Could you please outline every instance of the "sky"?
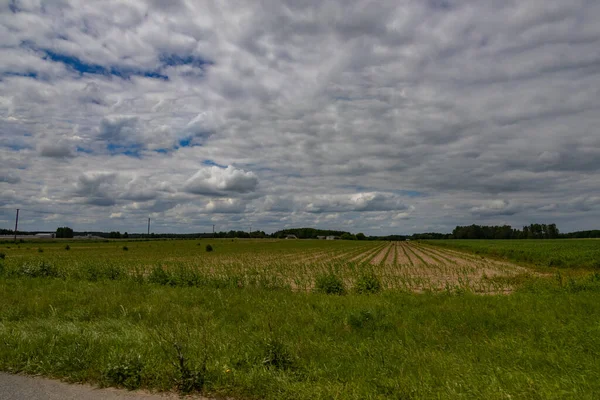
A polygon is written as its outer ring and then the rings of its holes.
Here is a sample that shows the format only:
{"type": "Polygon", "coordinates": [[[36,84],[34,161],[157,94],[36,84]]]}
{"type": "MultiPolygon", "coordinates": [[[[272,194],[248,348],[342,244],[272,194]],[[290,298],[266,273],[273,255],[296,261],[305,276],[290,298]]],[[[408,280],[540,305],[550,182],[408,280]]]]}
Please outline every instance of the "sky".
{"type": "Polygon", "coordinates": [[[20,230],[53,230],[66,224],[76,230],[145,232],[150,217],[153,232],[200,232],[247,229],[270,232],[289,227],[317,227],[378,235],[436,231],[449,233],[456,225],[556,223],[562,232],[600,228],[600,4],[597,0],[529,0],[271,1],[260,2],[159,0],[140,1],[0,0],[0,228],[13,229],[16,208],[20,208],[20,230]]]}

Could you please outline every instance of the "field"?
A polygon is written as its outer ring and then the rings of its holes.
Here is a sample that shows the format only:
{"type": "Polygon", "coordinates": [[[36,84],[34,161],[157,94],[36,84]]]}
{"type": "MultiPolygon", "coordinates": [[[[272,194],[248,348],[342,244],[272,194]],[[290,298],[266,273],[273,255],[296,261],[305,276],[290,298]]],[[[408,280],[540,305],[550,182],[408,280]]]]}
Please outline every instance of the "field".
{"type": "Polygon", "coordinates": [[[600,240],[594,239],[559,239],[555,240],[442,240],[430,241],[429,244],[446,248],[460,250],[493,257],[498,257],[517,262],[531,264],[536,266],[549,267],[584,268],[600,269],[600,240]]]}
{"type": "Polygon", "coordinates": [[[551,267],[531,267],[500,259],[420,243],[390,242],[262,240],[193,240],[188,241],[32,242],[1,245],[0,267],[0,371],[34,374],[102,385],[202,393],[236,398],[297,399],[528,398],[592,399],[600,397],[600,363],[600,273],[551,267]]]}
{"type": "Polygon", "coordinates": [[[508,278],[532,272],[509,262],[493,260],[445,249],[439,249],[413,242],[382,242],[259,240],[229,240],[189,241],[155,241],[71,242],[67,251],[63,242],[48,242],[40,246],[33,242],[4,250],[8,255],[5,261],[5,274],[9,276],[34,276],[46,267],[59,277],[92,281],[104,277],[161,280],[172,285],[195,286],[217,286],[277,288],[308,292],[314,291],[317,278],[333,275],[340,280],[345,288],[350,289],[366,277],[375,277],[383,289],[415,291],[465,290],[481,293],[499,293],[512,291],[508,278]],[[204,251],[207,244],[215,248],[213,252],[204,251]]]}

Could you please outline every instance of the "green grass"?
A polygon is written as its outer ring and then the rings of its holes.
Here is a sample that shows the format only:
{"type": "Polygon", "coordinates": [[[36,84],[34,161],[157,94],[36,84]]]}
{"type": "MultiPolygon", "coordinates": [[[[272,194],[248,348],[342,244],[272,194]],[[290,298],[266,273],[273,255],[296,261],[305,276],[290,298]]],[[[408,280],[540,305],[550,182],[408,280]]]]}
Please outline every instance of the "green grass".
{"type": "Polygon", "coordinates": [[[554,240],[432,240],[423,242],[431,245],[471,252],[477,254],[507,259],[512,261],[548,267],[587,268],[600,269],[600,240],[594,239],[556,239],[554,240]]]}
{"type": "Polygon", "coordinates": [[[71,242],[67,252],[64,241],[3,246],[7,257],[0,261],[0,370],[16,373],[35,374],[100,385],[168,391],[193,392],[244,399],[440,399],[474,398],[501,399],[594,399],[600,397],[600,323],[600,274],[557,273],[550,279],[521,275],[512,282],[518,289],[510,296],[482,296],[463,291],[418,294],[381,287],[372,272],[378,267],[347,263],[355,257],[376,252],[381,243],[298,241],[199,241],[113,242],[71,242]],[[283,278],[289,274],[300,279],[304,273],[324,281],[314,290],[294,290],[283,278]],[[313,260],[324,255],[337,260],[324,266],[313,260]],[[339,279],[352,272],[357,280],[339,279]],[[210,242],[215,251],[207,253],[204,246],[210,242]]]}
{"type": "Polygon", "coordinates": [[[442,295],[387,292],[377,295],[355,295],[337,296],[279,291],[172,287],[116,281],[91,282],[35,278],[27,279],[0,279],[0,370],[52,376],[74,381],[162,390],[195,389],[209,394],[234,396],[238,398],[295,399],[336,398],[352,399],[383,398],[545,398],[597,398],[600,394],[600,362],[600,294],[598,282],[585,286],[535,286],[509,296],[442,295]]]}

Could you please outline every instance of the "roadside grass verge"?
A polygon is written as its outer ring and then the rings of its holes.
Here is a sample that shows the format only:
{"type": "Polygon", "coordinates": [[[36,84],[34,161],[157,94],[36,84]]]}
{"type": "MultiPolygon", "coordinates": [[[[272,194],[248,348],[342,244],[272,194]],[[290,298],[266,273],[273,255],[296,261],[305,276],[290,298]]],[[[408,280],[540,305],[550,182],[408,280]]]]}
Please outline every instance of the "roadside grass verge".
{"type": "Polygon", "coordinates": [[[184,286],[105,278],[94,281],[58,278],[50,276],[0,277],[0,370],[16,373],[37,374],[78,382],[164,391],[194,392],[240,399],[382,399],[455,398],[592,399],[600,397],[600,325],[600,274],[577,277],[562,274],[548,280],[521,278],[520,289],[510,296],[480,296],[469,293],[414,294],[389,290],[367,296],[350,291],[344,296],[249,287],[184,286]]]}

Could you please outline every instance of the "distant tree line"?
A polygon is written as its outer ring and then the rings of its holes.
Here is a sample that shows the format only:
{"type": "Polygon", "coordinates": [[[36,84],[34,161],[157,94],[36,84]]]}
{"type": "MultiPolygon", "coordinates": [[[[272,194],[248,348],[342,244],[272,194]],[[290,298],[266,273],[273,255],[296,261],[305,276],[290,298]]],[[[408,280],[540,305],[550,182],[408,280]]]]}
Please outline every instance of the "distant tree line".
{"type": "Polygon", "coordinates": [[[336,236],[341,238],[343,234],[352,235],[350,232],[333,230],[324,230],[312,228],[296,228],[292,229],[287,229],[278,231],[273,233],[270,237],[277,238],[283,238],[289,235],[294,235],[300,239],[315,239],[319,236],[336,236]]]}
{"type": "Polygon", "coordinates": [[[532,224],[528,226],[524,226],[522,230],[512,228],[510,225],[496,226],[482,226],[478,225],[462,226],[457,226],[452,233],[451,238],[458,239],[555,239],[561,237],[556,224],[532,224]]]}
{"type": "MultiPolygon", "coordinates": [[[[600,238],[600,230],[579,231],[561,234],[555,223],[550,224],[531,224],[520,229],[513,228],[509,225],[495,226],[474,225],[464,226],[458,226],[449,234],[432,232],[407,235],[366,236],[362,233],[353,234],[347,231],[327,230],[312,228],[303,228],[285,229],[269,234],[259,230],[250,232],[237,230],[224,231],[212,233],[189,233],[181,234],[169,233],[157,234],[131,233],[115,231],[108,232],[92,231],[75,232],[69,227],[59,227],[56,231],[56,238],[71,238],[75,236],[92,236],[110,239],[190,239],[215,238],[284,238],[289,235],[294,235],[300,239],[314,239],[325,236],[332,236],[344,240],[377,240],[390,241],[443,239],[545,239],[568,238],[600,238]]],[[[21,235],[34,235],[38,233],[46,233],[41,231],[17,231],[21,235]]],[[[10,229],[0,229],[0,235],[13,235],[14,231],[10,229]]]]}
{"type": "Polygon", "coordinates": [[[587,231],[581,231],[562,234],[561,237],[568,238],[600,238],[600,230],[589,230],[587,231]]]}

